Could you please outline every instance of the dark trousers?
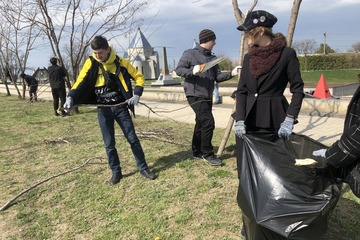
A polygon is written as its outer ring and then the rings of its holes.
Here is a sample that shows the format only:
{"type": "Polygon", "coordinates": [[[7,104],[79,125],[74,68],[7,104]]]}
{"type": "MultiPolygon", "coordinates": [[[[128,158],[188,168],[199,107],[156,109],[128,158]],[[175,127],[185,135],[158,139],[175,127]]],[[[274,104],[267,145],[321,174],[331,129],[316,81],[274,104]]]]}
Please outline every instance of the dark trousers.
{"type": "Polygon", "coordinates": [[[195,113],[196,117],[195,118],[195,124],[192,141],[192,149],[194,156],[202,155],[206,157],[214,154],[212,143],[213,132],[215,128],[215,123],[214,118],[212,112],[212,100],[199,97],[187,97],[188,102],[195,113]]]}
{"type": "Polygon", "coordinates": [[[31,85],[29,90],[30,100],[28,101],[32,102],[33,101],[37,101],[37,91],[38,85],[33,85],[32,87],[31,85]]]}
{"type": "MultiPolygon", "coordinates": [[[[54,110],[56,114],[59,107],[59,100],[62,108],[66,100],[66,91],[65,87],[61,88],[52,88],[53,104],[54,110]]],[[[64,114],[66,113],[62,110],[61,109],[62,114],[64,114]]]]}
{"type": "Polygon", "coordinates": [[[120,162],[117,150],[115,146],[116,142],[115,137],[115,121],[120,127],[124,135],[131,147],[132,152],[135,158],[138,170],[140,171],[148,168],[143,150],[139,140],[136,134],[132,119],[130,115],[127,107],[98,107],[98,120],[104,143],[108,159],[109,166],[113,173],[119,172],[121,171],[120,162]]]}

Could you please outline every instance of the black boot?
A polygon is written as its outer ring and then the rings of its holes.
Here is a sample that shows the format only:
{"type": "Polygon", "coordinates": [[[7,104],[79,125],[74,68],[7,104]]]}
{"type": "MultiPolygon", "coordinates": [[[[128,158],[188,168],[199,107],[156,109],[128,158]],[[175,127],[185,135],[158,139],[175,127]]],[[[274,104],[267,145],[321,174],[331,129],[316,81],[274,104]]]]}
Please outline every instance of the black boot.
{"type": "Polygon", "coordinates": [[[157,177],[156,175],[147,168],[148,169],[141,170],[140,173],[141,175],[148,179],[153,180],[157,177]]]}
{"type": "Polygon", "coordinates": [[[123,176],[121,172],[115,172],[117,173],[113,173],[111,178],[109,179],[109,183],[110,185],[114,185],[118,183],[119,183],[123,176]]]}

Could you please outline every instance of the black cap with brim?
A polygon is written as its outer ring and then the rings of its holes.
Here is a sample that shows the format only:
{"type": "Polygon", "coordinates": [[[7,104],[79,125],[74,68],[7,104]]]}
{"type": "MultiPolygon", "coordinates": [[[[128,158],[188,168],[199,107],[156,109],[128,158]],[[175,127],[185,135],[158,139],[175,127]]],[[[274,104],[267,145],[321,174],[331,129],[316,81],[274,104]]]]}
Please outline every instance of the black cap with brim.
{"type": "Polygon", "coordinates": [[[277,21],[276,17],[270,13],[263,10],[259,10],[251,12],[250,12],[245,19],[242,25],[241,25],[236,28],[240,31],[249,31],[257,27],[261,26],[269,28],[272,28],[277,21]]]}

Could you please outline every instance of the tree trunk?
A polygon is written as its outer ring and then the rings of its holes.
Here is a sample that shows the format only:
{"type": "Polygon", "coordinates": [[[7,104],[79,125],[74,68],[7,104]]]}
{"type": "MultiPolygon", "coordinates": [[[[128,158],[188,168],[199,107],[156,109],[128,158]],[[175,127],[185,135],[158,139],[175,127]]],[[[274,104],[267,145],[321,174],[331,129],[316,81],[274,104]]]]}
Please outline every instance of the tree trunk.
{"type": "MultiPolygon", "coordinates": [[[[234,119],[231,115],[229,118],[228,124],[225,130],[224,135],[220,144],[217,152],[217,156],[221,156],[226,145],[232,129],[234,123],[234,119]]],[[[243,14],[238,5],[238,4],[237,0],[232,0],[232,3],[235,17],[237,21],[238,25],[241,25],[244,21],[246,17],[246,14],[243,14]]],[[[244,34],[241,34],[240,43],[240,48],[238,62],[239,65],[242,66],[244,56],[248,49],[248,47],[245,42],[245,39],[244,34]]],[[[253,10],[256,5],[258,1],[254,0],[253,4],[249,10],[246,12],[250,12],[253,11],[253,10]]],[[[234,113],[236,109],[236,101],[234,104],[233,110],[232,112],[234,113]]],[[[238,76],[238,80],[240,80],[241,68],[238,76]]]]}
{"type": "MultiPolygon", "coordinates": [[[[25,99],[26,93],[26,84],[24,79],[23,78],[22,83],[23,88],[22,95],[23,96],[19,95],[20,99],[22,97],[24,99],[25,99]]],[[[17,86],[16,87],[17,89],[17,86]]]]}
{"type": "Polygon", "coordinates": [[[7,96],[11,96],[11,93],[8,86],[7,79],[7,77],[4,82],[5,88],[6,88],[7,96]]]}
{"type": "Polygon", "coordinates": [[[295,30],[297,19],[299,12],[300,7],[302,0],[294,0],[293,5],[293,6],[291,14],[290,19],[287,36],[286,37],[287,44],[290,48],[292,44],[292,41],[295,30]]]}

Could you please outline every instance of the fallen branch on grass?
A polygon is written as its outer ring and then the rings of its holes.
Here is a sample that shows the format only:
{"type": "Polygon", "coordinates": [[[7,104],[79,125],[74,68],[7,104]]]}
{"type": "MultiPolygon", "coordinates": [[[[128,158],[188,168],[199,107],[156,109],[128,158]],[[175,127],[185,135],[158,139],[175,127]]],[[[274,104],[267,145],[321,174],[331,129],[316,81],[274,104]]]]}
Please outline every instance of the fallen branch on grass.
{"type": "Polygon", "coordinates": [[[14,197],[4,205],[0,208],[0,211],[2,211],[6,209],[18,198],[32,189],[48,181],[57,177],[61,176],[79,169],[83,167],[90,162],[90,161],[100,157],[93,157],[95,158],[90,158],[86,160],[83,164],[79,166],[61,173],[50,177],[43,180],[35,184],[24,190],[14,197]]]}
{"type": "Polygon", "coordinates": [[[71,141],[62,138],[60,137],[54,140],[44,140],[46,144],[50,144],[63,143],[68,143],[71,141]]]}
{"type": "Polygon", "coordinates": [[[143,138],[152,138],[157,139],[161,141],[177,145],[186,146],[187,146],[187,145],[180,143],[167,139],[162,138],[155,135],[151,135],[143,134],[139,133],[141,134],[137,134],[138,137],[143,138]]]}

